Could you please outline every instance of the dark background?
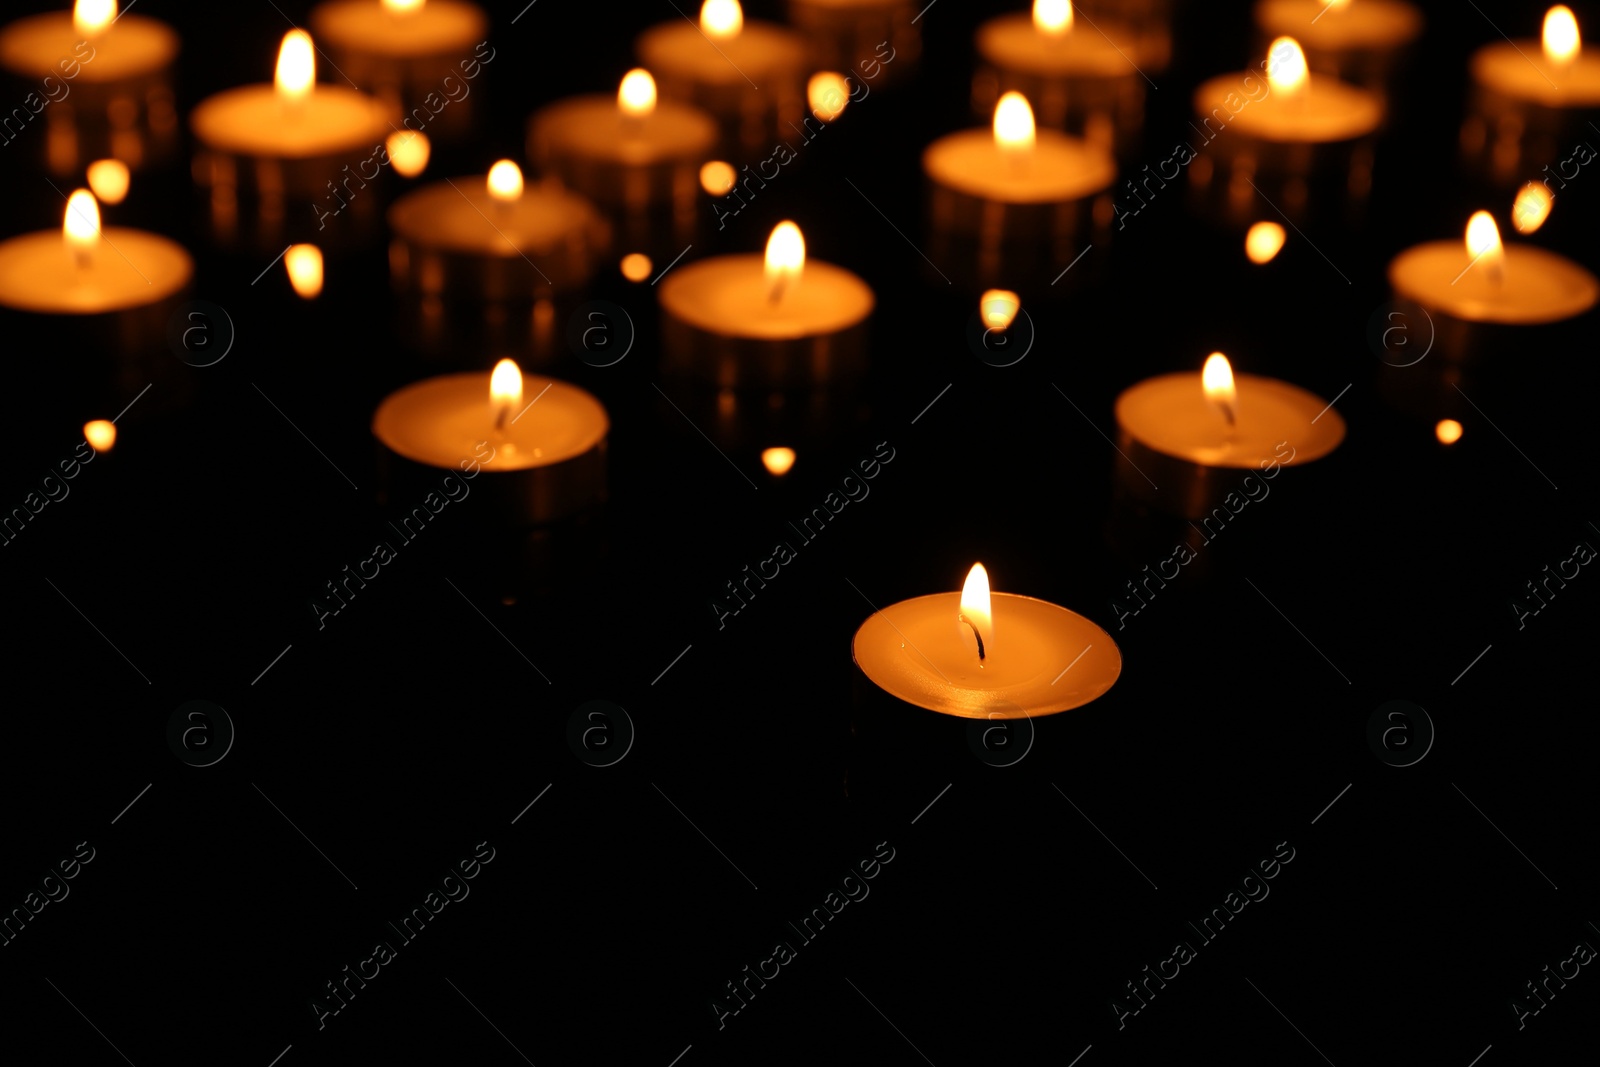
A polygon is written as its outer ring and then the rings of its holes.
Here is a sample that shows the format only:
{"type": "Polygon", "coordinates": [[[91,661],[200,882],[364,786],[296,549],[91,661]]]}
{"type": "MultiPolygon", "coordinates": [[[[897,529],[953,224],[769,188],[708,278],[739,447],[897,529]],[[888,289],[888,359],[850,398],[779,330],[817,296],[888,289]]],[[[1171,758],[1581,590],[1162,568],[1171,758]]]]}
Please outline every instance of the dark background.
{"type": "MultiPolygon", "coordinates": [[[[1474,396],[1457,446],[1382,401],[1368,319],[1388,300],[1383,265],[1409,243],[1459,235],[1471,209],[1510,207],[1471,187],[1454,150],[1471,48],[1537,32],[1542,9],[1507,3],[1433,5],[1363,225],[1307,230],[1264,270],[1245,263],[1236,238],[1191,218],[1177,185],[1091,255],[1094,284],[1030,306],[1039,341],[1016,367],[985,366],[965,340],[976,297],[927,270],[918,155],[928,140],[967,124],[972,29],[1004,5],[942,0],[924,15],[925,53],[916,79],[855,104],[751,206],[689,255],[759,250],[778,219],[798,220],[812,256],[855,269],[878,293],[869,386],[778,482],[747,447],[720,454],[662,394],[690,401],[657,373],[653,292],[607,272],[595,292],[622,305],[641,333],[628,358],[603,370],[570,358],[552,370],[600,396],[611,414],[611,501],[603,522],[547,545],[531,583],[505,581],[463,501],[320,630],[309,600],[385,536],[369,417],[384,393],[430,372],[398,337],[381,246],[331,261],[323,297],[299,302],[278,265],[208,249],[185,166],[135,180],[131,200],[105,221],[161,229],[197,255],[196,296],[228,309],[238,341],[219,365],[176,369],[191,397],[168,405],[152,390],[121,423],[122,437],[0,553],[7,700],[0,907],[17,907],[40,876],[87,840],[96,857],[0,956],[8,1044],[74,1063],[244,1063],[426,1062],[720,1062],[964,1063],[1149,1063],[1189,1055],[1295,1064],[1364,1062],[1543,1063],[1591,1048],[1600,982],[1587,967],[1519,1032],[1510,1000],[1597,930],[1590,568],[1519,629],[1510,600],[1581,541],[1600,544],[1591,426],[1593,334],[1505,351],[1506,381],[1474,396]],[[1068,605],[1112,631],[1125,660],[1120,683],[1096,703],[1047,721],[1021,763],[992,769],[958,746],[927,763],[852,747],[850,637],[875,605],[956,587],[980,558],[997,587],[1068,605]],[[1115,394],[1148,374],[1192,368],[1220,347],[1240,370],[1279,375],[1333,399],[1350,430],[1334,457],[1282,477],[1123,629],[1110,603],[1125,582],[1172,554],[1110,537],[1115,394]],[[708,602],[882,441],[895,450],[865,499],[852,505],[721,630],[708,602]],[[496,851],[470,888],[320,1031],[307,1004],[483,840],[496,851]],[[198,698],[224,707],[238,734],[225,760],[203,769],[179,762],[164,732],[176,707],[198,698]],[[565,739],[573,709],[598,698],[626,707],[637,737],[616,766],[585,766],[565,739]],[[1437,736],[1419,764],[1387,767],[1366,742],[1372,712],[1394,698],[1425,707],[1437,736]],[[1213,945],[1189,929],[1282,841],[1295,857],[1213,945]],[[812,945],[787,931],[882,841],[895,857],[812,945]],[[799,955],[720,1031],[709,1001],[783,938],[799,955]],[[1120,1033],[1109,1002],[1182,939],[1199,953],[1120,1033]]],[[[481,132],[468,149],[438,152],[426,177],[480,173],[499,156],[520,158],[528,113],[570,92],[614,90],[639,29],[677,16],[670,6],[537,2],[494,5],[481,132]]],[[[141,3],[181,31],[180,111],[220,88],[269,78],[277,40],[307,5],[141,3]]],[[[1250,62],[1247,6],[1186,4],[1178,14],[1173,68],[1153,78],[1143,162],[1168,158],[1200,78],[1250,62]]],[[[7,509],[80,441],[80,425],[134,399],[85,379],[98,408],[9,392],[2,420],[7,509]]],[[[0,157],[6,234],[59,226],[62,201],[21,139],[0,157]]],[[[83,359],[48,323],[9,321],[8,365],[83,359]]],[[[1600,194],[1600,178],[1581,174],[1536,242],[1569,245],[1594,270],[1593,234],[1561,233],[1564,211],[1600,194]]]]}

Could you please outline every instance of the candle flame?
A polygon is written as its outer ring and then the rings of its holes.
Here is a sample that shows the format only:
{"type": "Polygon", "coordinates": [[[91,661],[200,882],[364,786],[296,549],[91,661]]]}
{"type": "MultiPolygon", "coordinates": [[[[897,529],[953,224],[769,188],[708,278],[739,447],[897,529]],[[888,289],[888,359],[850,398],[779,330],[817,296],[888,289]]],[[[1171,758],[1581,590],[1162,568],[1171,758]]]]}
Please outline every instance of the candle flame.
{"type": "Polygon", "coordinates": [[[1339,10],[1348,6],[1350,0],[1321,0],[1325,9],[1339,10]]]}
{"type": "Polygon", "coordinates": [[[117,18],[117,7],[116,0],[76,0],[72,15],[75,31],[86,38],[94,36],[105,30],[117,18]]]}
{"type": "Polygon", "coordinates": [[[322,292],[324,276],[323,256],[319,248],[311,244],[295,244],[286,251],[284,258],[286,269],[294,291],[302,298],[308,300],[316,298],[322,292]]]}
{"type": "Polygon", "coordinates": [[[487,187],[489,195],[499,201],[512,202],[521,198],[524,188],[524,180],[521,170],[513,160],[503,159],[493,164],[487,175],[487,187]]]}
{"type": "Polygon", "coordinates": [[[782,221],[773,229],[766,247],[764,263],[765,275],[773,303],[780,299],[785,289],[798,282],[804,269],[806,254],[803,235],[796,224],[791,221],[782,221]]]}
{"type": "Polygon", "coordinates": [[[1074,11],[1070,0],[1035,0],[1032,13],[1033,23],[1038,31],[1049,36],[1058,37],[1065,35],[1074,27],[1074,11]]]}
{"type": "Polygon", "coordinates": [[[704,164],[700,171],[700,182],[703,189],[710,195],[721,196],[727,193],[733,188],[737,178],[737,173],[731,165],[721,160],[713,160],[704,164]]]}
{"type": "Polygon", "coordinates": [[[385,148],[389,159],[397,173],[406,178],[416,177],[425,170],[431,157],[431,144],[425,135],[420,132],[407,129],[391,133],[386,139],[385,148]]]}
{"type": "Polygon", "coordinates": [[[618,93],[618,105],[624,115],[631,118],[643,118],[649,116],[655,109],[657,101],[657,92],[656,83],[650,73],[642,68],[636,68],[628,72],[621,81],[618,93]]]}
{"type": "Polygon", "coordinates": [[[979,656],[981,660],[992,649],[993,629],[990,586],[987,572],[981,563],[975,563],[969,572],[962,589],[958,619],[963,631],[975,634],[978,638],[979,656]]]}
{"type": "Polygon", "coordinates": [[[988,290],[980,297],[980,315],[984,324],[987,329],[1000,330],[1008,329],[1020,310],[1020,297],[1015,292],[1003,290],[988,290]]]}
{"type": "Polygon", "coordinates": [[[86,440],[97,453],[104,453],[110,451],[115,443],[117,432],[115,424],[108,420],[101,419],[88,422],[84,425],[83,430],[86,440]]]}
{"type": "Polygon", "coordinates": [[[1026,98],[1020,92],[1008,91],[999,99],[994,113],[993,126],[995,142],[1000,148],[1025,153],[1031,152],[1036,142],[1036,129],[1033,111],[1026,98]]]}
{"type": "Polygon", "coordinates": [[[99,236],[101,220],[98,205],[93,194],[85,189],[74,190],[69,198],[64,217],[64,235],[69,246],[77,252],[86,254],[94,245],[99,236]]]}
{"type": "Polygon", "coordinates": [[[1518,193],[1512,211],[1513,224],[1518,232],[1524,234],[1534,233],[1541,227],[1548,217],[1552,208],[1554,198],[1547,186],[1539,182],[1529,182],[1518,193]]]}
{"type": "Polygon", "coordinates": [[[1286,232],[1280,224],[1263,220],[1252,225],[1247,233],[1245,244],[1247,256],[1251,262],[1259,265],[1270,262],[1277,255],[1286,242],[1286,232]]]}
{"type": "Polygon", "coordinates": [[[808,101],[811,111],[820,121],[831,122],[842,113],[848,102],[848,82],[843,75],[830,71],[822,71],[809,78],[807,90],[808,101]]]}
{"type": "Polygon", "coordinates": [[[1435,428],[1436,437],[1439,442],[1446,445],[1455,444],[1462,436],[1464,431],[1461,423],[1452,419],[1445,419],[1438,422],[1435,428]]]}
{"type": "Polygon", "coordinates": [[[1582,46],[1578,27],[1574,14],[1570,8],[1564,5],[1556,5],[1548,10],[1542,26],[1542,48],[1547,61],[1559,68],[1565,68],[1578,56],[1582,46]]]}
{"type": "Polygon", "coordinates": [[[1268,50],[1268,67],[1267,76],[1270,89],[1290,97],[1297,96],[1308,87],[1309,73],[1306,59],[1300,44],[1292,37],[1284,36],[1274,40],[1268,50]]]}
{"type": "Polygon", "coordinates": [[[503,411],[519,404],[523,394],[523,379],[519,368],[513,360],[506,358],[497,362],[491,374],[489,387],[491,403],[496,408],[503,411]]]}
{"type": "Polygon", "coordinates": [[[1236,418],[1237,391],[1231,365],[1224,354],[1216,352],[1209,355],[1202,369],[1202,387],[1207,401],[1220,410],[1231,427],[1236,418]]]}
{"type": "Polygon", "coordinates": [[[764,466],[772,475],[780,477],[787,473],[794,465],[796,458],[796,452],[792,448],[784,447],[774,447],[763,450],[761,458],[764,466]]]}
{"type": "Polygon", "coordinates": [[[1469,219],[1465,239],[1468,253],[1472,258],[1470,266],[1482,259],[1490,273],[1491,280],[1498,281],[1504,260],[1504,249],[1498,229],[1492,216],[1486,211],[1478,211],[1469,219]]]}
{"type": "Polygon", "coordinates": [[[113,205],[121,203],[127,195],[130,184],[130,173],[126,164],[117,159],[103,159],[91,163],[87,169],[87,177],[90,188],[99,200],[113,205]]]}
{"type": "Polygon", "coordinates": [[[714,40],[727,40],[738,36],[742,29],[744,18],[741,6],[738,0],[705,0],[700,13],[700,26],[705,35],[714,40]]]}
{"type": "Polygon", "coordinates": [[[415,13],[422,8],[426,0],[382,0],[382,5],[387,12],[396,15],[407,15],[415,13]]]}
{"type": "Polygon", "coordinates": [[[291,101],[302,100],[311,93],[314,87],[316,74],[314,45],[309,34],[298,28],[285,34],[280,47],[275,74],[275,87],[280,98],[291,101]]]}
{"type": "Polygon", "coordinates": [[[631,253],[624,256],[620,262],[620,271],[627,280],[634,282],[641,282],[649,277],[653,269],[653,265],[649,256],[641,253],[631,253]]]}

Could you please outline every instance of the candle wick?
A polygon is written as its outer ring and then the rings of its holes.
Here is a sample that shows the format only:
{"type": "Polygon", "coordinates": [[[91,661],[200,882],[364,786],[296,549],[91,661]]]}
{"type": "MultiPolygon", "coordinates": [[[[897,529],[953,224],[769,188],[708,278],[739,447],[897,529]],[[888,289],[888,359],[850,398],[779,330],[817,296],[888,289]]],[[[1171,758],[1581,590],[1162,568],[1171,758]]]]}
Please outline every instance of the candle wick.
{"type": "Polygon", "coordinates": [[[510,405],[502,405],[499,410],[494,426],[494,430],[497,436],[503,435],[507,417],[510,409],[510,405]]]}
{"type": "Polygon", "coordinates": [[[958,621],[965,623],[972,631],[977,642],[978,656],[980,662],[984,660],[985,656],[985,647],[982,637],[974,623],[962,614],[958,616],[958,621]]]}
{"type": "Polygon", "coordinates": [[[786,291],[789,278],[787,272],[780,272],[769,292],[769,303],[774,306],[780,303],[786,291]]]}

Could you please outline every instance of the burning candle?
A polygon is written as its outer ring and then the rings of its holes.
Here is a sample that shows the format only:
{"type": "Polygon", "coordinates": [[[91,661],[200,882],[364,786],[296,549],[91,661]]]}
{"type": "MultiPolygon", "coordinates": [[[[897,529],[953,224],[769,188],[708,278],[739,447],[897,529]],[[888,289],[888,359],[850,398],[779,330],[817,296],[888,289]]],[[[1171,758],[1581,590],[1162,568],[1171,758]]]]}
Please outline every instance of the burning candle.
{"type": "Polygon", "coordinates": [[[913,0],[787,0],[788,20],[805,36],[810,50],[810,66],[815,69],[853,72],[872,80],[882,68],[885,84],[901,83],[913,73],[922,48],[919,18],[921,5],[913,0]],[[887,55],[893,62],[883,62],[887,55]]]}
{"type": "Polygon", "coordinates": [[[535,526],[572,518],[602,503],[606,497],[605,453],[610,421],[602,404],[588,392],[556,379],[522,375],[514,361],[503,359],[489,372],[450,374],[420,381],[388,395],[376,410],[371,429],[381,448],[387,497],[392,503],[423,502],[422,491],[440,489],[441,470],[466,481],[487,473],[486,481],[472,481],[471,492],[487,491],[483,511],[489,524],[535,526]]]}
{"type": "Polygon", "coordinates": [[[1171,373],[1142,381],[1119,395],[1115,407],[1118,435],[1117,483],[1135,498],[1169,513],[1192,519],[1202,518],[1240,493],[1249,475],[1273,478],[1281,467],[1308,463],[1335,451],[1345,436],[1345,421],[1331,405],[1308,391],[1276,379],[1234,373],[1223,353],[1212,353],[1200,372],[1171,373]]]}
{"type": "Polygon", "coordinates": [[[990,114],[1001,95],[1015,91],[1026,97],[1035,108],[1039,124],[1073,133],[1106,150],[1116,152],[1136,148],[1142,126],[1146,83],[1137,63],[1140,47],[1134,39],[1114,29],[1105,32],[1076,18],[1071,0],[1035,0],[1031,13],[1004,14],[979,26],[975,44],[981,61],[973,81],[973,103],[979,114],[990,114]]]}
{"type": "Polygon", "coordinates": [[[867,321],[875,305],[874,293],[862,279],[841,267],[807,258],[803,234],[793,222],[785,221],[772,230],[764,255],[722,255],[676,268],[660,282],[664,365],[669,372],[724,388],[771,388],[816,386],[857,378],[865,358],[867,321]]]}
{"type": "Polygon", "coordinates": [[[611,229],[591,202],[551,182],[527,187],[519,167],[511,160],[500,160],[484,175],[427,184],[402,196],[389,210],[391,276],[399,293],[415,298],[407,306],[417,317],[409,334],[426,351],[448,353],[479,346],[523,351],[544,360],[558,351],[556,301],[579,291],[610,258],[611,229]]]}
{"type": "Polygon", "coordinates": [[[1211,149],[1188,168],[1193,188],[1208,214],[1243,227],[1275,207],[1294,221],[1304,220],[1317,199],[1328,212],[1363,205],[1371,183],[1372,139],[1384,116],[1380,98],[1374,93],[1309,70],[1303,49],[1293,37],[1282,37],[1273,42],[1258,69],[1265,73],[1265,81],[1254,71],[1233,72],[1206,80],[1193,95],[1198,124],[1193,128],[1211,149]],[[1313,197],[1313,179],[1320,179],[1320,196],[1313,197]]]}
{"type": "Polygon", "coordinates": [[[805,120],[806,41],[789,28],[769,23],[745,20],[738,0],[705,0],[697,24],[682,19],[656,26],[639,35],[635,48],[642,66],[655,73],[663,97],[693,104],[717,118],[730,153],[746,157],[770,155],[775,144],[788,138],[805,120]]]}
{"type": "Polygon", "coordinates": [[[1571,161],[1575,143],[1590,136],[1590,125],[1600,110],[1600,52],[1584,48],[1576,18],[1568,7],[1559,5],[1546,12],[1540,41],[1524,40],[1496,42],[1478,49],[1471,58],[1472,91],[1461,135],[1463,154],[1475,169],[1497,185],[1508,186],[1529,173],[1542,171],[1546,181],[1572,177],[1559,172],[1571,161]]]}
{"type": "Polygon", "coordinates": [[[1117,645],[1108,633],[1085,617],[1055,604],[1018,594],[992,593],[984,566],[975,563],[960,592],[937,593],[894,603],[866,618],[852,640],[853,661],[875,688],[906,704],[962,719],[1016,719],[1050,715],[1085,705],[1106,693],[1121,675],[1122,660],[1117,645]]]}
{"type": "Polygon", "coordinates": [[[583,191],[617,220],[620,246],[670,258],[695,240],[701,213],[697,208],[699,170],[712,156],[719,134],[715,119],[694,105],[659,99],[654,78],[642,68],[627,72],[615,96],[592,95],[566,99],[540,110],[531,120],[528,139],[529,158],[540,171],[557,176],[569,188],[583,191]]]}
{"type": "Polygon", "coordinates": [[[1405,54],[1424,29],[1422,10],[1404,0],[1259,0],[1253,14],[1264,44],[1277,37],[1293,36],[1302,44],[1310,69],[1371,90],[1384,98],[1405,54]]]}
{"type": "Polygon", "coordinates": [[[367,187],[380,170],[377,160],[391,127],[389,112],[377,99],[340,85],[317,85],[315,45],[306,32],[292,29],[281,41],[273,85],[257,84],[227,90],[203,100],[190,115],[191,126],[202,147],[193,169],[198,181],[209,190],[214,237],[228,245],[240,237],[240,209],[249,214],[252,226],[247,243],[259,249],[278,246],[285,235],[299,235],[326,244],[342,235],[353,241],[369,233],[379,215],[379,193],[367,187]]]}
{"type": "Polygon", "coordinates": [[[166,23],[142,15],[117,12],[116,0],[78,0],[72,11],[51,12],[21,19],[0,30],[0,67],[30,84],[31,93],[18,101],[27,120],[43,113],[45,130],[36,133],[40,154],[56,175],[66,177],[100,156],[115,158],[137,169],[161,162],[176,148],[178,131],[171,72],[179,50],[179,37],[166,23]]]}
{"type": "Polygon", "coordinates": [[[1108,151],[1056,130],[1037,130],[1030,104],[1020,93],[1003,95],[995,109],[992,129],[972,129],[941,137],[926,148],[921,161],[930,186],[930,212],[933,235],[931,259],[958,271],[977,289],[998,287],[1008,278],[1051,278],[1074,263],[1089,243],[1109,240],[1110,191],[1117,165],[1108,151]]]}

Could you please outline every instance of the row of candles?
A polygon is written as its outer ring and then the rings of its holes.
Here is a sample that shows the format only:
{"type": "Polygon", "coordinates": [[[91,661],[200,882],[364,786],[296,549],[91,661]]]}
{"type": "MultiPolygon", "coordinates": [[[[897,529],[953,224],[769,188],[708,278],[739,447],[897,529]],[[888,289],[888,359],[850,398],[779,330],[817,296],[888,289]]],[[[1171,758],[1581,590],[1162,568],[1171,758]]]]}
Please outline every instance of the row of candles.
{"type": "MultiPolygon", "coordinates": [[[[699,22],[649,30],[638,49],[678,99],[658,99],[657,80],[643,68],[625,77],[616,97],[581,98],[548,107],[531,122],[530,155],[559,180],[530,188],[510,159],[465,185],[447,181],[413,190],[390,208],[391,262],[399,287],[426,297],[471,295],[489,301],[580,290],[592,277],[614,214],[678,199],[686,182],[711,184],[718,144],[762,138],[785,104],[774,91],[753,118],[743,80],[804,69],[806,52],[786,29],[744,22],[736,0],[706,0],[699,22]]],[[[962,591],[893,604],[864,623],[854,639],[855,661],[880,688],[906,702],[961,717],[1042,715],[1082,705],[1108,690],[1121,670],[1115,641],[1082,615],[1026,597],[990,594],[980,565],[962,591]]],[[[787,221],[772,231],[764,255],[719,256],[679,266],[659,286],[666,368],[719,389],[822,386],[860,373],[875,294],[854,272],[807,258],[801,229],[787,221]]],[[[491,372],[439,376],[403,388],[378,405],[372,432],[395,471],[453,471],[481,461],[514,522],[543,525],[577,515],[604,500],[607,412],[589,392],[551,378],[526,376],[507,358],[491,372]]],[[[1209,513],[1243,471],[1308,463],[1337,449],[1345,424],[1323,399],[1285,382],[1235,373],[1219,352],[1200,371],[1162,376],[1127,389],[1115,404],[1122,453],[1160,468],[1166,490],[1146,502],[1189,517],[1209,513]]],[[[966,236],[995,274],[1029,262],[1017,243],[1088,226],[1117,175],[1113,136],[1084,137],[1040,126],[1026,92],[1008,87],[994,104],[992,127],[943,136],[923,153],[936,225],[966,236]]],[[[388,139],[396,171],[416,175],[426,167],[425,137],[391,129],[389,105],[358,90],[317,84],[312,38],[298,29],[284,38],[274,84],[231,90],[202,102],[190,119],[207,163],[196,174],[216,192],[248,170],[261,186],[314,192],[349,152],[388,139]]],[[[94,194],[80,189],[69,197],[63,228],[0,241],[0,304],[40,315],[103,316],[173,300],[192,280],[192,259],[176,242],[137,230],[101,227],[94,194]]],[[[1436,241],[1400,253],[1388,271],[1395,294],[1452,323],[1526,327],[1576,318],[1600,300],[1600,283],[1585,269],[1540,248],[1503,245],[1492,215],[1479,211],[1462,242],[1436,241]]],[[[1376,131],[1384,113],[1380,95],[1313,72],[1299,42],[1281,37],[1261,65],[1271,94],[1234,105],[1253,71],[1208,80],[1195,95],[1201,118],[1224,106],[1236,126],[1230,159],[1252,171],[1273,158],[1293,173],[1311,145],[1348,146],[1376,131]]],[[[996,72],[1025,72],[1055,119],[1066,120],[1072,79],[1106,67],[1100,46],[1073,32],[1072,5],[1039,0],[1031,18],[1000,19],[980,30],[980,53],[996,72]]],[[[41,16],[0,33],[0,60],[15,69],[19,47],[33,67],[83,34],[94,39],[100,70],[143,78],[171,60],[171,42],[143,19],[80,0],[74,20],[41,16]]],[[[469,44],[484,28],[470,4],[341,0],[318,20],[346,50],[360,43],[405,56],[413,38],[469,44]]],[[[1581,57],[1575,24],[1557,8],[1546,21],[1544,70],[1556,90],[1531,92],[1546,107],[1583,106],[1599,65],[1581,57]]],[[[1401,26],[1394,1],[1330,3],[1328,35],[1371,41],[1373,26],[1401,26]]],[[[284,258],[297,291],[313,297],[320,287],[320,252],[298,244],[284,258]]],[[[987,328],[1007,330],[1021,304],[1015,293],[991,289],[979,303],[987,328]]],[[[1508,93],[1528,81],[1483,52],[1473,66],[1479,81],[1508,93]]],[[[103,164],[90,181],[112,203],[126,194],[128,171],[103,164]]],[[[1551,206],[1526,193],[1517,203],[1518,230],[1551,206]]],[[[1254,229],[1252,258],[1271,259],[1254,229]]]]}

